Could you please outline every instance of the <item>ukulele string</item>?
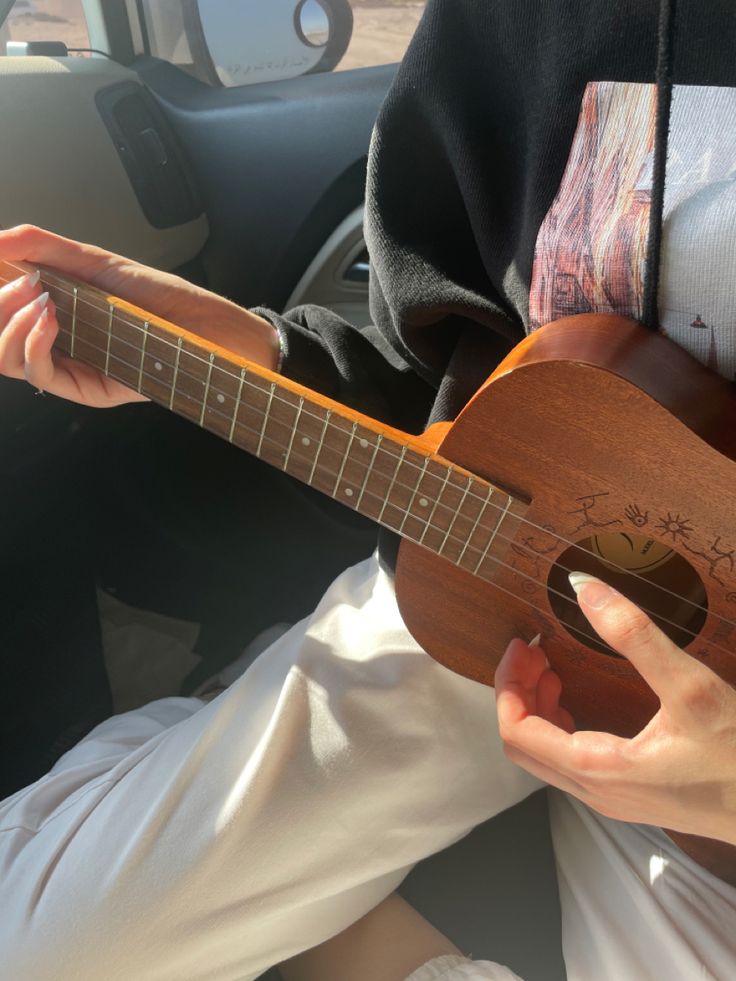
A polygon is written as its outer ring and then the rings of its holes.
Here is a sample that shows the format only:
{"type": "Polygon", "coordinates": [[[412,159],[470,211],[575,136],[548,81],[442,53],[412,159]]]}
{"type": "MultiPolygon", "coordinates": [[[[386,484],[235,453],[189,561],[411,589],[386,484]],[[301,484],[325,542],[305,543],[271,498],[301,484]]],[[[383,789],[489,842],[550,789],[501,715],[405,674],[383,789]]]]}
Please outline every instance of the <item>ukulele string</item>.
{"type": "MultiPolygon", "coordinates": [[[[659,592],[666,594],[696,610],[707,614],[707,609],[696,603],[688,597],[682,596],[664,586],[654,583],[637,573],[622,568],[618,566],[613,566],[616,570],[624,573],[631,578],[644,582],[659,592]]],[[[523,523],[571,547],[575,547],[583,553],[596,558],[595,554],[588,549],[584,548],[577,543],[572,542],[557,534],[532,522],[527,519],[518,519],[523,523]]],[[[472,492],[468,492],[467,497],[480,502],[482,508],[490,507],[498,511],[503,509],[493,502],[472,492]]],[[[144,329],[138,324],[132,321],[126,320],[122,317],[118,316],[118,321],[129,326],[138,332],[142,333],[144,329]]],[[[103,328],[84,320],[77,318],[77,322],[86,325],[92,329],[103,333],[107,333],[103,328]]],[[[205,359],[196,354],[190,352],[186,352],[188,356],[204,364],[210,364],[205,359]]],[[[96,306],[86,299],[83,301],[99,312],[104,313],[109,312],[110,308],[109,303],[107,310],[96,306]]],[[[389,447],[384,447],[383,455],[394,460],[398,458],[391,452],[389,447]]],[[[280,401],[291,408],[296,408],[291,402],[278,396],[274,396],[275,400],[280,401]]],[[[238,380],[238,376],[231,373],[217,365],[217,370],[221,371],[226,375],[238,380]]],[[[411,469],[420,470],[419,466],[408,460],[403,464],[411,469]]],[[[721,622],[731,624],[726,618],[714,613],[710,614],[721,622]]],[[[63,286],[59,286],[59,291],[69,296],[74,295],[63,286]]],[[[137,351],[134,345],[126,341],[122,338],[117,338],[118,341],[123,343],[137,351]]],[[[163,338],[156,338],[163,344],[173,348],[175,346],[163,338]]],[[[481,517],[478,526],[481,530],[493,531],[484,525],[481,517]]],[[[319,421],[323,420],[308,411],[302,413],[319,421]]],[[[195,380],[198,384],[201,380],[186,372],[179,372],[195,380]]],[[[442,508],[448,510],[452,510],[451,506],[439,502],[442,508]]],[[[542,558],[539,554],[530,549],[525,549],[530,553],[542,558]]],[[[253,386],[251,382],[249,386],[262,393],[262,390],[257,386],[253,386]]],[[[411,489],[397,481],[397,486],[406,488],[411,491],[411,489]]],[[[71,316],[70,311],[67,311],[61,308],[61,312],[71,316]]],[[[694,637],[697,636],[693,631],[686,631],[694,637]]],[[[125,364],[127,363],[123,359],[115,358],[125,364]]],[[[523,545],[519,546],[517,542],[515,547],[526,548],[523,545]]],[[[558,563],[563,570],[568,571],[565,567],[558,563]]],[[[155,380],[155,376],[151,376],[147,374],[147,376],[155,380]]],[[[211,410],[217,414],[222,415],[215,410],[211,410]]],[[[285,423],[281,423],[277,421],[279,425],[286,425],[285,423]]],[[[664,622],[668,622],[665,618],[661,618],[664,622]]],[[[136,367],[132,364],[127,367],[136,367]]]]}
{"type": "MultiPolygon", "coordinates": [[[[468,553],[474,553],[494,562],[496,566],[507,570],[520,578],[537,584],[535,577],[523,572],[503,561],[479,547],[471,544],[463,538],[450,533],[446,535],[446,539],[464,547],[464,551],[468,553]]],[[[511,538],[479,523],[475,528],[475,533],[479,528],[494,533],[492,538],[503,541],[517,549],[523,550],[533,559],[544,562],[550,566],[555,565],[563,571],[569,573],[573,570],[540,554],[511,538]]],[[[695,639],[699,634],[644,606],[639,606],[642,611],[657,619],[661,623],[667,624],[679,631],[695,639]]],[[[600,639],[596,640],[592,635],[587,633],[579,627],[567,623],[562,617],[558,617],[561,624],[571,632],[576,633],[588,640],[601,644],[612,654],[619,656],[616,651],[600,639]]],[[[390,505],[405,517],[413,517],[418,521],[423,523],[426,529],[430,529],[445,535],[447,530],[395,504],[390,505]]],[[[548,592],[577,607],[576,600],[551,586],[546,585],[548,592]]],[[[256,436],[260,436],[260,431],[241,422],[237,422],[238,428],[256,436]]],[[[415,543],[432,551],[431,547],[426,545],[421,539],[416,539],[406,532],[401,532],[402,536],[415,543]]],[[[312,462],[311,457],[302,456],[297,449],[291,453],[292,459],[298,459],[308,464],[312,462]]],[[[210,412],[230,423],[230,416],[210,406],[210,412]]],[[[366,488],[363,493],[365,497],[371,497],[382,503],[383,498],[380,494],[374,493],[366,488]]],[[[338,476],[338,471],[322,465],[321,471],[327,476],[334,477],[338,476]]],[[[272,437],[265,436],[263,441],[272,444],[277,448],[281,448],[282,443],[272,437]]],[[[705,639],[702,642],[714,647],[726,655],[730,653],[713,642],[705,639]]],[[[396,481],[393,486],[399,486],[409,491],[413,491],[410,486],[396,481]]],[[[502,588],[492,580],[484,577],[479,577],[491,585],[502,588]]],[[[398,531],[389,522],[383,522],[390,530],[398,531]]],[[[102,352],[102,348],[96,348],[86,340],[84,343],[96,350],[102,352]]],[[[70,335],[68,330],[61,328],[61,332],[66,336],[70,335]]],[[[145,377],[155,380],[156,377],[144,372],[145,377]]],[[[685,600],[692,606],[699,609],[693,601],[685,600]]],[[[281,426],[288,426],[278,420],[272,420],[281,426]]],[[[541,610],[528,601],[524,600],[536,610],[541,610]]],[[[447,510],[453,511],[449,505],[441,505],[447,510]]],[[[123,361],[125,367],[136,367],[123,361]]],[[[388,454],[393,459],[398,459],[394,454],[388,454]]],[[[504,590],[510,595],[517,595],[508,590],[504,590]]],[[[503,513],[503,508],[496,508],[503,513]]],[[[454,561],[450,558],[446,557],[448,561],[454,561]]],[[[487,499],[484,503],[491,503],[487,499]]],[[[116,357],[115,360],[122,360],[116,357]]],[[[460,568],[459,563],[455,562],[460,568]]]]}
{"type": "MultiPolygon", "coordinates": [[[[697,611],[707,614],[708,610],[688,597],[679,594],[662,585],[654,583],[637,573],[623,568],[611,562],[615,570],[625,574],[629,577],[645,583],[650,587],[661,593],[665,594],[697,611]]],[[[594,558],[598,557],[589,549],[584,548],[579,544],[568,540],[563,537],[524,518],[518,518],[520,522],[543,533],[568,546],[576,548],[581,552],[594,558]]],[[[501,507],[489,499],[476,494],[471,491],[466,496],[471,499],[479,501],[483,509],[489,507],[498,511],[503,511],[501,507]]],[[[118,319],[142,334],[143,329],[140,325],[119,317],[118,319]]],[[[84,320],[78,319],[79,322],[101,333],[106,333],[103,328],[84,320]]],[[[521,548],[540,559],[545,558],[526,546],[515,543],[517,548],[521,548]]],[[[398,459],[388,446],[383,448],[383,455],[394,460],[398,459]]],[[[712,612],[711,616],[716,619],[731,626],[735,624],[720,615],[712,612]]],[[[418,472],[421,468],[410,460],[405,460],[403,465],[418,472]]],[[[190,352],[186,352],[189,356],[206,365],[210,363],[203,358],[190,352]]],[[[279,401],[291,408],[296,408],[290,401],[275,395],[274,399],[279,401]]],[[[238,376],[217,365],[217,370],[237,380],[238,376]]],[[[302,409],[302,414],[321,422],[322,418],[302,409]]],[[[180,374],[191,378],[198,384],[201,380],[190,374],[180,369],[180,374]]],[[[478,528],[487,531],[494,531],[483,524],[482,517],[478,524],[478,528]]],[[[411,492],[411,488],[397,480],[396,486],[401,487],[411,492]]],[[[166,345],[173,348],[175,346],[163,338],[156,338],[166,345]]],[[[136,350],[135,346],[121,338],[117,340],[136,350]]],[[[452,506],[439,502],[441,508],[452,511],[452,506]]],[[[695,638],[697,633],[682,627],[681,629],[695,638]]],[[[678,625],[673,623],[664,617],[659,617],[662,621],[668,623],[676,628],[678,625]]],[[[70,296],[74,295],[61,286],[60,291],[70,296]]],[[[246,383],[257,391],[262,392],[262,390],[251,383],[246,383]]],[[[573,571],[561,564],[557,563],[563,571],[573,571]]],[[[216,409],[211,409],[212,412],[224,418],[224,414],[220,413],[216,409]]],[[[71,312],[61,308],[61,312],[71,316],[71,312]]],[[[103,309],[90,304],[100,312],[105,312],[103,309]]],[[[288,424],[275,420],[277,424],[286,426],[288,424]]],[[[651,614],[653,612],[643,607],[644,611],[651,614]]],[[[156,380],[154,376],[146,373],[152,380],[156,380]]],[[[115,357],[125,365],[125,360],[115,357]]],[[[135,368],[135,365],[129,364],[128,367],[135,368]]],[[[369,444],[369,445],[375,448],[375,444],[369,444]]],[[[213,390],[217,394],[216,386],[213,390]]],[[[473,548],[476,552],[481,550],[473,548]]],[[[503,539],[506,536],[499,536],[503,539]]]]}
{"type": "MultiPolygon", "coordinates": [[[[686,604],[696,610],[707,614],[708,610],[686,597],[680,595],[675,592],[648,580],[643,576],[639,574],[610,563],[615,569],[629,576],[634,579],[645,582],[648,586],[653,587],[658,591],[666,594],[681,602],[686,604]]],[[[524,518],[516,518],[520,523],[543,533],[543,534],[571,547],[576,548],[583,553],[591,556],[597,559],[598,557],[588,549],[583,548],[577,543],[570,541],[555,533],[524,518]]],[[[514,547],[523,549],[536,560],[548,562],[550,565],[554,564],[551,560],[529,548],[500,534],[497,537],[514,545],[514,547]]],[[[693,639],[697,637],[698,633],[674,623],[666,618],[653,613],[651,610],[641,607],[647,613],[658,618],[662,622],[667,623],[679,630],[690,635],[693,639]]],[[[479,495],[468,492],[467,497],[477,500],[484,506],[493,508],[497,511],[504,511],[501,507],[490,500],[479,495]]],[[[107,331],[97,325],[78,317],[76,317],[76,323],[86,326],[100,333],[107,335],[107,331]]],[[[118,315],[117,318],[118,323],[122,323],[132,328],[140,333],[144,333],[144,328],[132,321],[128,320],[118,315]]],[[[82,301],[99,312],[107,314],[114,305],[108,304],[106,308],[98,307],[86,298],[82,301]]],[[[190,357],[208,366],[210,362],[198,355],[187,351],[186,354],[190,357]]],[[[62,293],[68,296],[74,296],[74,294],[62,285],[51,284],[62,293]]],[[[240,376],[230,372],[218,366],[216,366],[219,371],[236,380],[240,381],[240,376]]],[[[734,626],[734,623],[715,613],[711,613],[711,616],[730,626],[734,626]]],[[[157,338],[155,339],[165,345],[177,350],[177,346],[163,338],[157,338]]],[[[422,469],[419,466],[408,460],[403,465],[418,471],[422,469]]],[[[282,402],[291,408],[296,408],[291,402],[274,395],[274,399],[282,402]]],[[[121,338],[117,338],[117,342],[125,344],[137,351],[136,346],[121,338]]],[[[193,379],[198,383],[202,380],[180,369],[180,375],[185,375],[193,379]]],[[[322,418],[307,411],[301,413],[322,422],[322,418]]],[[[727,654],[730,653],[717,645],[711,641],[703,641],[727,654]]],[[[493,532],[493,530],[482,524],[482,519],[475,530],[480,529],[493,532]]],[[[385,455],[393,459],[398,459],[395,454],[391,453],[388,447],[384,451],[385,455]]],[[[115,355],[114,359],[119,361],[128,367],[135,368],[135,365],[129,364],[115,355]]],[[[532,577],[519,572],[519,570],[512,569],[516,574],[534,581],[532,577]]],[[[412,492],[412,488],[397,481],[395,485],[406,489],[412,492]]],[[[467,550],[473,551],[477,553],[482,552],[479,548],[469,545],[467,550]]],[[[214,409],[209,410],[222,418],[227,418],[224,413],[221,413],[214,409]]],[[[440,507],[451,511],[453,510],[451,506],[438,502],[440,507]]],[[[5,263],[23,272],[23,268],[13,263],[5,263]]],[[[63,308],[59,308],[61,312],[68,316],[72,316],[71,311],[68,311],[63,308]]],[[[562,570],[567,572],[574,571],[567,568],[559,563],[556,563],[562,570]]],[[[462,539],[457,538],[457,536],[447,536],[451,539],[463,543],[462,539]]],[[[158,379],[148,373],[144,373],[146,377],[158,381],[158,379]]],[[[251,383],[249,386],[260,392],[264,391],[251,383]]],[[[435,527],[438,531],[443,532],[443,530],[437,526],[433,526],[427,522],[427,527],[435,527]]],[[[560,597],[572,602],[571,598],[559,593],[560,597]]],[[[94,349],[102,352],[102,348],[97,348],[85,341],[90,346],[94,349]]],[[[276,440],[270,439],[269,441],[279,445],[276,440]]],[[[513,568],[504,563],[499,563],[511,569],[513,568]]],[[[411,515],[421,521],[422,519],[416,515],[411,515]]],[[[241,428],[245,428],[242,423],[237,423],[241,428]]],[[[69,333],[68,331],[62,328],[62,333],[69,333]]],[[[281,423],[277,420],[274,420],[281,425],[286,425],[286,423],[281,423]]],[[[217,388],[210,388],[216,394],[217,388]]],[[[0,280],[0,282],[10,282],[7,280],[0,280]]],[[[379,497],[379,495],[373,494],[370,496],[379,497]]],[[[549,587],[552,592],[558,592],[549,587]]],[[[44,270],[44,278],[47,274],[44,270]]],[[[370,445],[375,447],[375,443],[370,445]]]]}
{"type": "MultiPolygon", "coordinates": [[[[597,559],[595,553],[583,548],[577,543],[567,539],[562,536],[526,519],[519,519],[530,528],[551,537],[565,545],[579,549],[597,559]]],[[[657,587],[679,601],[685,602],[701,612],[707,612],[706,608],[697,605],[687,598],[662,587],[657,587]]],[[[145,332],[141,325],[118,315],[116,318],[117,322],[129,327],[141,334],[145,332]]],[[[75,321],[107,336],[107,330],[78,316],[75,321]]],[[[209,368],[209,360],[193,352],[185,351],[186,356],[209,368]]],[[[215,370],[239,383],[241,376],[217,365],[215,370]]],[[[98,307],[86,298],[82,301],[98,312],[108,315],[110,310],[110,303],[105,307],[98,307]]],[[[291,402],[275,393],[272,400],[293,409],[297,407],[291,402]]],[[[305,408],[301,413],[303,417],[310,418],[320,423],[324,422],[323,417],[316,415],[305,408]]],[[[615,566],[617,571],[626,573],[651,585],[643,576],[625,569],[619,566],[615,566]]],[[[180,366],[179,376],[187,377],[199,384],[201,380],[180,366]]],[[[469,499],[478,501],[481,505],[486,503],[486,498],[471,491],[467,495],[469,499]]],[[[174,351],[178,350],[177,346],[165,338],[156,337],[156,341],[168,346],[174,351]]],[[[119,336],[116,341],[138,352],[139,350],[134,344],[119,336]]],[[[263,394],[263,390],[246,379],[243,385],[263,394]]],[[[421,467],[410,460],[405,460],[404,465],[408,468],[419,471],[421,467]]],[[[120,361],[123,365],[137,370],[138,366],[132,363],[128,363],[116,355],[114,359],[120,361]]],[[[72,298],[74,294],[60,284],[56,289],[72,298]]],[[[387,457],[395,460],[399,458],[389,450],[388,445],[383,451],[387,457]]],[[[488,505],[497,510],[503,510],[503,508],[491,501],[488,505]]],[[[60,311],[70,317],[73,316],[72,312],[60,307],[60,311]]],[[[149,373],[145,373],[145,376],[157,382],[159,379],[149,373]]],[[[23,272],[22,267],[6,261],[6,263],[23,272]]],[[[210,391],[218,395],[218,388],[211,386],[210,391]]],[[[440,503],[440,507],[452,510],[451,506],[440,503]]],[[[96,348],[89,344],[94,349],[104,353],[101,348],[96,348]]],[[[278,420],[274,420],[281,425],[287,425],[278,420]]],[[[396,485],[410,489],[406,485],[398,484],[396,485]]],[[[369,444],[372,449],[376,444],[369,444]]],[[[488,530],[486,526],[481,526],[488,530]]],[[[418,455],[422,455],[417,451],[418,455]]]]}

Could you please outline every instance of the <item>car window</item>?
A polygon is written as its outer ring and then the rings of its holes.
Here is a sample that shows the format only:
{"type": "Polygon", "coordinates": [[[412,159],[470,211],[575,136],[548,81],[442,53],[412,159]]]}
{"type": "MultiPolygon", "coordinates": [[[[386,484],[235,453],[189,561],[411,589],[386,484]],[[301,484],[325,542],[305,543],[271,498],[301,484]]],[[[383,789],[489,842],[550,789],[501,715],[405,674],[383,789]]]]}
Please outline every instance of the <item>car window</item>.
{"type": "Polygon", "coordinates": [[[352,36],[346,53],[337,66],[338,71],[393,63],[401,60],[417,26],[427,0],[351,0],[354,22],[352,36]]]}
{"type": "Polygon", "coordinates": [[[0,28],[0,54],[5,55],[7,41],[57,41],[65,43],[69,49],[89,48],[90,44],[86,18],[84,13],[82,0],[15,0],[6,21],[0,28]]]}
{"type": "Polygon", "coordinates": [[[139,0],[136,7],[128,2],[128,13],[142,12],[142,20],[132,25],[138,51],[166,60],[213,86],[237,86],[294,77],[315,72],[353,69],[393,63],[401,60],[423,11],[426,0],[246,0],[139,0]]]}
{"type": "MultiPolygon", "coordinates": [[[[401,60],[424,9],[427,0],[241,0],[146,0],[126,3],[138,53],[148,52],[172,63],[211,84],[231,86],[287,78],[316,71],[355,69],[393,63],[401,60]],[[231,44],[218,60],[216,48],[226,34],[238,34],[239,23],[248,39],[239,50],[231,44]],[[336,40],[338,46],[332,57],[325,57],[327,48],[336,40]],[[325,27],[333,29],[333,38],[325,40],[325,27]],[[334,31],[344,32],[347,37],[334,39],[334,31]]],[[[82,0],[15,0],[5,23],[0,28],[0,55],[6,54],[6,41],[62,41],[70,49],[89,49],[90,41],[82,0]]]]}

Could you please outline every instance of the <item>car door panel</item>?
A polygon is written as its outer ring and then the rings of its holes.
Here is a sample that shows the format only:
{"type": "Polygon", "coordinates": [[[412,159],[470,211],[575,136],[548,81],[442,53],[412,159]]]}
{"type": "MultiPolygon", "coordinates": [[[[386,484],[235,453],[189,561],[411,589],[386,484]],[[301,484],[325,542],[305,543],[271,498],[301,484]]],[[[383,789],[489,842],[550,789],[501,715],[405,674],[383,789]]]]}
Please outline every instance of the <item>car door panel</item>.
{"type": "Polygon", "coordinates": [[[91,242],[161,268],[175,269],[199,254],[208,236],[207,220],[203,212],[176,226],[157,229],[145,215],[112,136],[104,122],[97,99],[108,90],[123,83],[144,91],[135,73],[106,59],[14,57],[0,59],[0,131],[13,137],[0,140],[0,180],[4,189],[0,204],[0,224],[7,226],[27,222],[41,225],[66,236],[91,242]]]}
{"type": "MultiPolygon", "coordinates": [[[[363,202],[366,156],[375,115],[395,70],[390,68],[302,78],[235,89],[212,89],[160,60],[138,59],[127,69],[101,58],[78,59],[34,57],[0,58],[0,126],[14,137],[0,146],[0,176],[12,190],[0,201],[0,224],[30,221],[168,269],[182,269],[240,302],[282,305],[334,229],[363,202]],[[151,93],[182,148],[203,202],[204,214],[192,223],[160,230],[147,219],[100,106],[106,95],[132,84],[151,93]]],[[[250,459],[152,406],[97,415],[71,406],[61,414],[53,399],[34,399],[31,392],[3,378],[1,385],[18,480],[53,481],[55,441],[88,462],[74,472],[72,498],[85,501],[89,475],[105,502],[92,535],[98,543],[98,576],[132,603],[178,614],[183,605],[202,625],[198,649],[207,662],[233,655],[262,616],[272,615],[263,599],[242,583],[244,553],[262,571],[287,552],[291,576],[303,577],[301,558],[315,557],[309,583],[289,590],[298,602],[280,615],[301,616],[338,569],[370,552],[376,537],[373,526],[330,501],[280,478],[250,459]],[[267,518],[254,523],[248,502],[268,502],[281,527],[286,513],[295,525],[290,539],[274,541],[267,518]],[[33,422],[34,444],[49,451],[32,479],[28,424],[20,441],[11,439],[20,419],[33,422]],[[176,572],[163,577],[142,556],[151,553],[176,572]],[[211,515],[228,518],[222,537],[213,533],[211,515]],[[234,604],[233,595],[251,597],[234,604]]]]}
{"type": "Polygon", "coordinates": [[[150,60],[135,64],[140,75],[157,99],[186,153],[202,193],[211,231],[201,256],[209,286],[246,305],[266,304],[279,308],[285,304],[309,265],[336,229],[363,202],[367,151],[377,112],[396,71],[393,66],[306,77],[232,89],[212,89],[170,65],[150,60]]]}
{"type": "Polygon", "coordinates": [[[369,265],[363,230],[364,210],[362,205],[349,214],[332,233],[307,268],[286,303],[287,308],[303,304],[316,304],[333,310],[348,322],[360,327],[367,325],[370,321],[367,299],[369,265]]]}

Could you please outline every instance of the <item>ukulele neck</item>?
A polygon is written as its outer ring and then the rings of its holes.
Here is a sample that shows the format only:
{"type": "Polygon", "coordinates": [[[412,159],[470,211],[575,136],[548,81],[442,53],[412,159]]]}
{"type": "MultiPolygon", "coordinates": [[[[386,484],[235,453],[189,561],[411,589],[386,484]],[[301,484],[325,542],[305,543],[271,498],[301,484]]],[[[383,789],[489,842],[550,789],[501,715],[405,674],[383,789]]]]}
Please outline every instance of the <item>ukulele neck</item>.
{"type": "Polygon", "coordinates": [[[59,351],[94,368],[183,417],[389,529],[482,578],[492,580],[528,504],[429,450],[426,442],[378,422],[101,291],[54,272],[42,272],[42,282],[54,301],[61,330],[55,346],[59,351]]]}

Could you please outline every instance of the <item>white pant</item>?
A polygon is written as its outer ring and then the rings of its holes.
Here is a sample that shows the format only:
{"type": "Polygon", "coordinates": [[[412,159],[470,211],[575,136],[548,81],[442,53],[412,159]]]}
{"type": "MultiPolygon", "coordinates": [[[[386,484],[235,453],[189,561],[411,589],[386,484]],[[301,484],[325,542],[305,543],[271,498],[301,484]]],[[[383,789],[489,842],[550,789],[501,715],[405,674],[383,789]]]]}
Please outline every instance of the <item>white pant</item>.
{"type": "MultiPolygon", "coordinates": [[[[106,721],[63,757],[46,777],[0,804],[0,965],[8,981],[242,981],[345,928],[394,890],[413,863],[456,840],[478,823],[523,798],[540,784],[505,759],[497,734],[492,691],[449,672],[421,651],[402,625],[390,582],[372,558],[338,577],[311,618],[295,626],[261,656],[225,693],[206,705],[198,699],[168,698],[106,721]]],[[[736,892],[696,869],[673,848],[657,865],[660,882],[675,882],[676,900],[644,882],[642,868],[667,845],[656,833],[599,819],[562,798],[554,808],[553,829],[562,885],[565,957],[573,981],[709,977],[707,973],[678,973],[681,965],[703,964],[720,980],[735,976],[730,939],[735,922],[736,892]],[[632,928],[642,936],[641,944],[631,943],[632,928]]]]}
{"type": "Polygon", "coordinates": [[[415,862],[459,838],[479,822],[528,795],[538,783],[505,760],[496,733],[492,691],[449,672],[421,651],[402,625],[390,582],[372,558],[338,577],[313,615],[278,640],[223,694],[206,705],[197,699],[168,698],[105,722],[58,762],[49,775],[0,805],[0,974],[11,981],[230,981],[254,977],[273,964],[342,930],[390,894],[415,862]]]}
{"type": "Polygon", "coordinates": [[[660,829],[608,820],[558,790],[549,792],[551,830],[557,868],[562,915],[562,946],[569,981],[732,981],[736,976],[736,889],[711,875],[682,853],[660,829]]]}

